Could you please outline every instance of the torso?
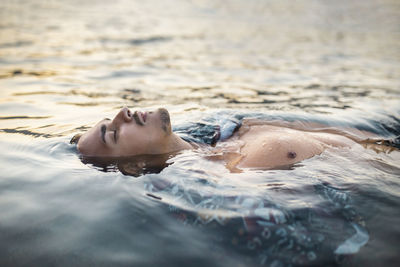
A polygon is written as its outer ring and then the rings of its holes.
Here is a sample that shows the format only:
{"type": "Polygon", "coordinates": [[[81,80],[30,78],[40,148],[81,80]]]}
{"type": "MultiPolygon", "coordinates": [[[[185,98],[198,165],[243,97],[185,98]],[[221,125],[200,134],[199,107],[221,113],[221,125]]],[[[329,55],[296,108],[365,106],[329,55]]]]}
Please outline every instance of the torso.
{"type": "Polygon", "coordinates": [[[239,131],[231,138],[235,146],[229,147],[232,152],[236,149],[235,153],[226,153],[227,167],[232,170],[239,168],[264,168],[268,169],[281,167],[290,165],[312,157],[321,153],[328,147],[351,147],[357,143],[348,138],[341,135],[322,132],[308,132],[284,127],[268,125],[243,125],[239,131]]]}

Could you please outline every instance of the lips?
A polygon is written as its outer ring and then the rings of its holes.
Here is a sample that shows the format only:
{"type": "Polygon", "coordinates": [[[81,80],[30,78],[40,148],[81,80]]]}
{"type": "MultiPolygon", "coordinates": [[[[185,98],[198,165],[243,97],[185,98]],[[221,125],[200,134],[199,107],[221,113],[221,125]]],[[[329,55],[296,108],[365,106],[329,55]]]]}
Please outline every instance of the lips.
{"type": "Polygon", "coordinates": [[[146,124],[145,123],[147,118],[147,112],[136,111],[133,116],[137,124],[142,125],[142,126],[146,124]]]}
{"type": "Polygon", "coordinates": [[[140,113],[142,114],[143,122],[145,123],[147,119],[147,112],[142,112],[144,113],[140,113]]]}

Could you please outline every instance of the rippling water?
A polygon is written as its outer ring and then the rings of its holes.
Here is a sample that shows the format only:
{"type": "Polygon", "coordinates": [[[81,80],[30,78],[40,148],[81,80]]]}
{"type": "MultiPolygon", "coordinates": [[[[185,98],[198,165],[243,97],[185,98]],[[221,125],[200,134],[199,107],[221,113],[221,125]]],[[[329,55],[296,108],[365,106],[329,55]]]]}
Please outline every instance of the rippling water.
{"type": "Polygon", "coordinates": [[[8,0],[0,2],[0,144],[1,152],[0,161],[0,261],[2,266],[77,266],[100,265],[157,266],[284,266],[295,265],[397,266],[400,235],[400,151],[395,149],[389,153],[370,149],[326,152],[286,170],[228,172],[219,162],[211,162],[196,152],[185,152],[171,159],[171,164],[159,173],[150,173],[135,177],[123,174],[117,169],[105,172],[81,161],[75,147],[68,143],[73,134],[84,130],[103,117],[110,117],[123,106],[141,109],[163,106],[169,109],[175,126],[222,114],[259,117],[321,121],[329,125],[351,126],[371,130],[387,140],[399,135],[400,93],[400,4],[395,0],[337,1],[194,1],[175,0],[165,1],[37,1],[8,0]]]}

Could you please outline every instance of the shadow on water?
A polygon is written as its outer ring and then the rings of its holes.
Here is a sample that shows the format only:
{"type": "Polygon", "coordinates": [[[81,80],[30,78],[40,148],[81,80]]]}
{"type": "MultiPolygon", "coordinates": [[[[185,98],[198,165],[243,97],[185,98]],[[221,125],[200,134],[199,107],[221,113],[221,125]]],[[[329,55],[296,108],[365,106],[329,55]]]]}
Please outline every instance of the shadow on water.
{"type": "Polygon", "coordinates": [[[167,167],[172,163],[167,161],[175,156],[172,154],[163,154],[161,155],[144,155],[128,157],[109,158],[105,157],[91,157],[81,156],[82,163],[92,166],[96,169],[105,172],[116,172],[118,171],[125,175],[137,177],[147,174],[156,173],[154,174],[160,173],[163,169],[167,167]]]}
{"type": "Polygon", "coordinates": [[[100,42],[107,44],[108,43],[124,43],[136,46],[152,44],[152,43],[165,42],[172,41],[173,39],[172,37],[164,36],[150,36],[152,37],[144,38],[124,39],[114,39],[102,38],[101,37],[100,42]]]}
{"type": "Polygon", "coordinates": [[[0,117],[0,120],[7,120],[24,119],[46,119],[51,117],[49,116],[35,116],[37,117],[33,116],[3,116],[5,117],[0,117]]]}
{"type": "Polygon", "coordinates": [[[55,135],[40,133],[28,130],[10,129],[0,129],[0,132],[16,134],[20,134],[35,137],[42,137],[47,138],[56,137],[56,135],[55,135]]]}
{"type": "Polygon", "coordinates": [[[57,75],[57,73],[53,71],[44,71],[40,72],[34,71],[27,71],[19,69],[17,69],[4,74],[0,74],[0,79],[2,79],[20,76],[23,75],[29,76],[44,77],[48,77],[52,76],[57,75]]]}

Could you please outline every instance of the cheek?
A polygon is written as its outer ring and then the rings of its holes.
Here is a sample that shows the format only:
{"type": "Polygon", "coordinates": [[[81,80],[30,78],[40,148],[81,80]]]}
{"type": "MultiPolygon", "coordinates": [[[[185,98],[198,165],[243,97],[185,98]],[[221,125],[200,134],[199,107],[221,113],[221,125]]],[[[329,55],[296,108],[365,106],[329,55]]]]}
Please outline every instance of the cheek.
{"type": "Polygon", "coordinates": [[[139,154],[146,153],[146,149],[147,149],[150,143],[149,135],[144,133],[141,130],[129,128],[124,128],[126,129],[121,129],[120,132],[118,141],[118,145],[119,149],[125,152],[125,154],[139,154]]]}

